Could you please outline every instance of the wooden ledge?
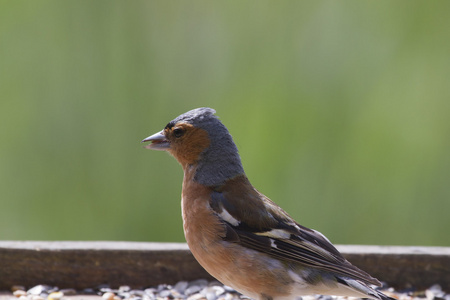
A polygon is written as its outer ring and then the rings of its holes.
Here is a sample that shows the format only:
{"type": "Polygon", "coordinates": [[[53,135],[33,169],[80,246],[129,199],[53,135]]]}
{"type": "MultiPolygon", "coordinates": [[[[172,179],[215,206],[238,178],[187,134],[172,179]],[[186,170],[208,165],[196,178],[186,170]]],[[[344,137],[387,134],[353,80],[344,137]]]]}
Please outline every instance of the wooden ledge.
{"type": "MultiPolygon", "coordinates": [[[[9,290],[12,285],[22,285],[29,287],[39,284],[53,285],[62,288],[73,288],[80,289],[97,286],[106,283],[114,287],[121,285],[129,285],[133,287],[146,287],[164,283],[173,284],[181,280],[192,280],[201,278],[212,279],[196,261],[185,243],[106,242],[52,242],[30,241],[0,241],[0,290],[9,290]]],[[[338,245],[339,251],[351,262],[380,280],[398,288],[411,286],[422,289],[437,283],[446,291],[450,291],[450,247],[410,247],[338,245]]]]}

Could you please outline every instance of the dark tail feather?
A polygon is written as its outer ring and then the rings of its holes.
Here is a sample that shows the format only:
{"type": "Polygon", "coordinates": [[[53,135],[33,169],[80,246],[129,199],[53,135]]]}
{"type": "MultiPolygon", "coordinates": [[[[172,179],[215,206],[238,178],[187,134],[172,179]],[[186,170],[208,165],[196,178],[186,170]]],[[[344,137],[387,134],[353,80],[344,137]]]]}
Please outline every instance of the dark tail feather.
{"type": "Polygon", "coordinates": [[[382,300],[397,300],[397,299],[390,297],[379,291],[376,291],[377,293],[376,297],[377,296],[382,300]]]}
{"type": "Polygon", "coordinates": [[[390,297],[370,286],[358,280],[347,278],[337,277],[337,282],[352,289],[352,290],[361,294],[361,296],[366,294],[367,298],[369,298],[383,300],[397,300],[397,299],[390,297]]]}

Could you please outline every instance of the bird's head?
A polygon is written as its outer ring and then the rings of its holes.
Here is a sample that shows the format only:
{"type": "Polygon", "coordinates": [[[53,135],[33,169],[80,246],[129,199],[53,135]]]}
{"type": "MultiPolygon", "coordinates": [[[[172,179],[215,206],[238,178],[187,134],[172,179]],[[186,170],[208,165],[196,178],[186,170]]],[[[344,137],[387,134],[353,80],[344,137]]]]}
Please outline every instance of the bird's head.
{"type": "Polygon", "coordinates": [[[190,166],[196,166],[195,180],[206,185],[216,185],[221,184],[226,180],[244,173],[236,145],[234,143],[232,138],[227,129],[214,114],[215,110],[208,108],[198,108],[187,112],[179,116],[168,123],[163,130],[144,139],[142,142],[150,142],[145,148],[150,149],[167,151],[176,158],[185,170],[190,166]]]}

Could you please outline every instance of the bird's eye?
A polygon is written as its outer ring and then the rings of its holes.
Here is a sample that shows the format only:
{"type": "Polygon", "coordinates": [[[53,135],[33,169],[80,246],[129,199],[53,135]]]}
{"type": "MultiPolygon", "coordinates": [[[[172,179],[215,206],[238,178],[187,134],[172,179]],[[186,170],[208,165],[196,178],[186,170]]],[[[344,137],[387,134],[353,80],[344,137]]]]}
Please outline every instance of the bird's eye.
{"type": "Polygon", "coordinates": [[[184,129],[177,127],[179,128],[174,128],[173,131],[174,136],[177,138],[182,137],[180,136],[184,135],[185,131],[184,129]]]}

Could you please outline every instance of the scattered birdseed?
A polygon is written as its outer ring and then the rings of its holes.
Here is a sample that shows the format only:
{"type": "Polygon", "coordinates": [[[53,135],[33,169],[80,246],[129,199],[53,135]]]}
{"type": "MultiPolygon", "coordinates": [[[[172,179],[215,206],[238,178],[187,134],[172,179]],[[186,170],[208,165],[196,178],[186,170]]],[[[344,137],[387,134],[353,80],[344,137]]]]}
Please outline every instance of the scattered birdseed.
{"type": "Polygon", "coordinates": [[[20,285],[15,285],[11,287],[11,291],[14,292],[18,290],[25,291],[25,287],[20,285]]]}
{"type": "Polygon", "coordinates": [[[105,292],[102,296],[103,299],[108,300],[113,300],[113,299],[116,295],[112,292],[105,292]]]}
{"type": "MultiPolygon", "coordinates": [[[[25,287],[18,285],[11,287],[12,294],[7,298],[0,298],[10,300],[70,300],[70,296],[87,295],[93,295],[101,300],[240,300],[249,299],[228,286],[224,286],[217,281],[208,282],[207,280],[201,279],[188,282],[186,281],[180,281],[174,285],[162,284],[154,287],[150,287],[143,289],[132,289],[128,286],[121,286],[117,289],[113,289],[108,285],[104,285],[79,291],[72,289],[61,289],[47,285],[38,285],[25,291],[25,287]]],[[[425,290],[418,290],[411,288],[403,290],[397,290],[384,284],[380,290],[387,295],[398,300],[450,300],[450,294],[443,291],[440,285],[436,284],[425,290]]],[[[355,300],[359,298],[353,298],[337,296],[329,296],[317,295],[315,296],[308,296],[298,297],[298,300],[355,300]]]]}
{"type": "Polygon", "coordinates": [[[12,287],[13,293],[13,295],[18,298],[20,298],[22,296],[26,296],[27,294],[28,293],[23,290],[14,290],[12,287]]]}
{"type": "Polygon", "coordinates": [[[60,300],[62,299],[64,295],[61,291],[56,291],[58,292],[53,292],[49,294],[47,298],[49,299],[47,300],[60,300]]]}
{"type": "Polygon", "coordinates": [[[34,295],[41,295],[45,293],[47,295],[58,290],[58,288],[56,287],[52,287],[48,285],[38,285],[31,288],[27,291],[27,294],[34,295]]]}

